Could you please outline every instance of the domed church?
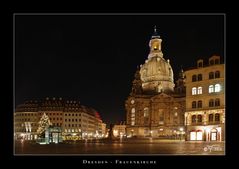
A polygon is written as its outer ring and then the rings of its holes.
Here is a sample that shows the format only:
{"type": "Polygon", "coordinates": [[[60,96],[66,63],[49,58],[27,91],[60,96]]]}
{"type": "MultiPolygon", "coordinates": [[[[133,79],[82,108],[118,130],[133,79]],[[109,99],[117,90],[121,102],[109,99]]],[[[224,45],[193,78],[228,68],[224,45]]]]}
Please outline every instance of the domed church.
{"type": "Polygon", "coordinates": [[[126,101],[125,106],[127,113],[127,129],[126,127],[127,136],[130,137],[136,136],[137,137],[167,137],[172,138],[181,137],[184,133],[184,123],[185,101],[185,76],[183,70],[180,71],[178,80],[175,87],[174,80],[174,76],[172,67],[171,67],[169,59],[165,59],[163,55],[161,46],[162,40],[157,31],[155,26],[154,32],[149,42],[150,51],[146,60],[144,64],[137,68],[134,79],[132,85],[132,90],[129,96],[126,101]]]}

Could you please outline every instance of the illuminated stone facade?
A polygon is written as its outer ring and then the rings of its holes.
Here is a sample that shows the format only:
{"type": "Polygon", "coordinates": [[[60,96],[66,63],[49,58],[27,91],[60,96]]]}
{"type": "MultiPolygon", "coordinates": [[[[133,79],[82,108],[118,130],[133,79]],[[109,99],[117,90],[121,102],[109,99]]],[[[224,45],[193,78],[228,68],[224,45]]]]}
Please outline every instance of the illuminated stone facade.
{"type": "Polygon", "coordinates": [[[150,51],[149,55],[144,64],[139,67],[135,74],[135,78],[132,85],[132,90],[129,96],[126,101],[125,106],[127,113],[127,123],[126,132],[128,137],[134,136],[141,137],[145,137],[149,136],[156,137],[173,137],[180,134],[184,134],[184,124],[185,102],[185,85],[184,87],[185,77],[183,71],[181,71],[181,75],[179,80],[177,82],[177,91],[174,91],[174,87],[175,87],[173,75],[173,70],[170,64],[169,60],[165,61],[161,48],[161,44],[162,40],[158,34],[155,27],[154,33],[149,43],[150,51]]]}
{"type": "Polygon", "coordinates": [[[203,63],[203,60],[197,60],[197,68],[192,69],[185,71],[186,77],[186,106],[185,121],[187,133],[186,139],[194,141],[194,140],[215,141],[221,141],[225,140],[224,135],[225,137],[225,87],[224,78],[225,74],[224,69],[224,65],[221,60],[219,56],[213,56],[208,59],[208,64],[203,63]]]}
{"type": "Polygon", "coordinates": [[[41,101],[26,101],[23,105],[18,105],[15,111],[14,116],[14,133],[15,139],[21,139],[32,140],[37,139],[37,133],[38,123],[40,119],[44,113],[49,117],[53,127],[60,127],[62,132],[63,140],[75,140],[87,138],[99,138],[104,137],[106,131],[106,126],[102,121],[97,111],[91,108],[81,105],[78,101],[74,100],[68,101],[70,100],[65,100],[53,98],[51,99],[47,98],[41,101]]]}
{"type": "Polygon", "coordinates": [[[120,137],[121,138],[126,136],[126,125],[122,124],[116,124],[118,125],[114,125],[113,128],[113,136],[116,137],[120,137]]]}

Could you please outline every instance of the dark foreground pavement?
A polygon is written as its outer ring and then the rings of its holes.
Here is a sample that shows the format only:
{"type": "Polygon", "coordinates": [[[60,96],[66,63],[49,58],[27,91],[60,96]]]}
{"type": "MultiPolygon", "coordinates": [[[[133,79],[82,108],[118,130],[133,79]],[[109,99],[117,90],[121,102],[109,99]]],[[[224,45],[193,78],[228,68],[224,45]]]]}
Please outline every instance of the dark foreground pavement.
{"type": "Polygon", "coordinates": [[[15,142],[14,149],[15,147],[15,155],[67,155],[65,154],[74,155],[127,155],[224,155],[225,151],[224,142],[187,142],[179,140],[165,140],[149,139],[145,140],[135,139],[125,140],[103,141],[90,141],[90,140],[82,142],[72,142],[57,144],[40,145],[35,143],[23,142],[15,142]]]}

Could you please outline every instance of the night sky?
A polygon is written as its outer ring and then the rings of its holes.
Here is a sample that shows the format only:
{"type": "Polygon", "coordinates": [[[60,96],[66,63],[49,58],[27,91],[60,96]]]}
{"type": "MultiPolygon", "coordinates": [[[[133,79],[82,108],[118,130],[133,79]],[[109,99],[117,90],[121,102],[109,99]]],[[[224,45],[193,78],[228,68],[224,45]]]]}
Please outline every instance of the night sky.
{"type": "Polygon", "coordinates": [[[82,105],[93,107],[99,112],[104,122],[108,123],[114,123],[125,120],[125,113],[124,104],[131,90],[131,86],[137,66],[144,63],[147,58],[149,51],[149,41],[155,24],[162,39],[162,50],[165,59],[169,59],[176,79],[179,70],[181,66],[186,69],[190,67],[195,67],[197,59],[202,58],[206,59],[214,54],[224,56],[224,15],[111,15],[90,15],[15,15],[15,97],[16,105],[20,104],[29,99],[41,99],[47,97],[60,97],[68,99],[79,99],[82,105]]]}

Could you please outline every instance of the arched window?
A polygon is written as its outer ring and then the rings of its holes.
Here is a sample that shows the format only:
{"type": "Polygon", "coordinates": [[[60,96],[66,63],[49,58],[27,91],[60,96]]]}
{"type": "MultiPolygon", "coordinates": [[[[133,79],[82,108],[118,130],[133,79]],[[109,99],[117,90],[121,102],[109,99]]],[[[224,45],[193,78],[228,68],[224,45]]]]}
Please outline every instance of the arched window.
{"type": "Polygon", "coordinates": [[[211,72],[209,74],[209,79],[214,79],[214,74],[215,73],[211,72]]]}
{"type": "Polygon", "coordinates": [[[200,122],[198,123],[202,122],[202,115],[198,115],[197,118],[197,122],[200,122]]]}
{"type": "Polygon", "coordinates": [[[214,86],[213,85],[209,85],[209,93],[213,93],[214,91],[214,86]]]}
{"type": "Polygon", "coordinates": [[[192,104],[192,108],[196,108],[196,101],[193,101],[192,104]]]}
{"type": "Polygon", "coordinates": [[[192,89],[192,95],[196,95],[197,93],[197,89],[198,88],[194,87],[192,89]]]}
{"type": "Polygon", "coordinates": [[[220,84],[216,84],[215,87],[215,92],[220,92],[221,88],[220,84]]]}
{"type": "Polygon", "coordinates": [[[164,121],[164,112],[160,111],[159,112],[159,121],[164,121]]]}
{"type": "Polygon", "coordinates": [[[192,82],[193,82],[197,81],[197,77],[198,76],[194,75],[192,77],[192,82]]]}
{"type": "Polygon", "coordinates": [[[131,113],[135,113],[135,108],[132,108],[131,111],[131,113]]]}
{"type": "Polygon", "coordinates": [[[213,114],[209,114],[209,122],[213,122],[213,114]]]}
{"type": "Polygon", "coordinates": [[[203,62],[199,62],[198,65],[198,67],[202,67],[203,66],[203,62]]]}
{"type": "Polygon", "coordinates": [[[209,107],[213,107],[214,105],[214,101],[215,100],[211,99],[209,101],[209,107]]]}
{"type": "Polygon", "coordinates": [[[218,97],[215,101],[215,106],[220,106],[220,99],[218,97]]]}
{"type": "Polygon", "coordinates": [[[202,101],[200,99],[198,102],[198,108],[202,108],[202,101]]]}
{"type": "Polygon", "coordinates": [[[196,115],[193,115],[192,118],[192,123],[196,123],[196,115]]]}
{"type": "Polygon", "coordinates": [[[218,122],[220,121],[220,115],[221,114],[217,113],[215,115],[215,121],[218,122]]]}
{"type": "Polygon", "coordinates": [[[202,87],[198,87],[198,94],[202,94],[202,87]]]}
{"type": "Polygon", "coordinates": [[[149,115],[149,111],[148,107],[145,107],[144,110],[144,117],[148,117],[149,115]]]}
{"type": "Polygon", "coordinates": [[[202,81],[202,74],[198,74],[198,81],[202,81]]]}
{"type": "Polygon", "coordinates": [[[214,59],[210,60],[210,65],[214,65],[214,60],[212,60],[214,59]]]}
{"type": "Polygon", "coordinates": [[[220,78],[220,71],[216,71],[215,74],[215,78],[220,78]]]}

